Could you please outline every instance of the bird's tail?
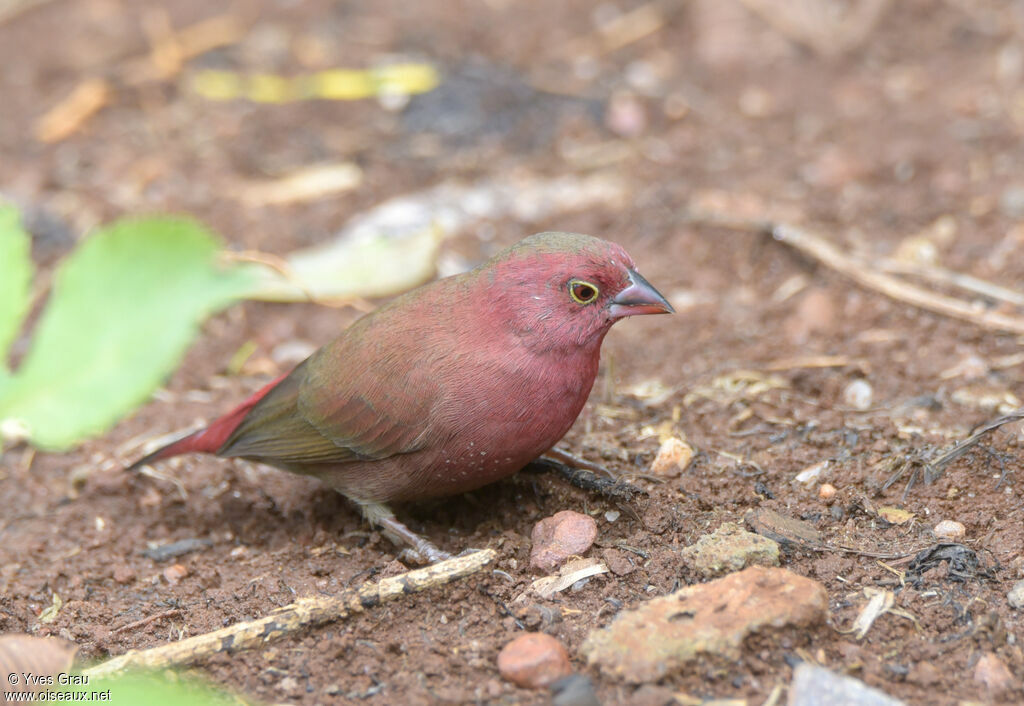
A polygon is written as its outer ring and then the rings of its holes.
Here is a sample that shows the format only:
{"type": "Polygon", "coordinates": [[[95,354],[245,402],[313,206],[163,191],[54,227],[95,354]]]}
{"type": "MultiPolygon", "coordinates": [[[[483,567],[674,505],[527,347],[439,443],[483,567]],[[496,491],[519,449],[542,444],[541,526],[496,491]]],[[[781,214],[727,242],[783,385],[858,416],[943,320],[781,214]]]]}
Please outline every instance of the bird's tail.
{"type": "Polygon", "coordinates": [[[125,471],[134,471],[142,466],[187,453],[200,453],[217,454],[234,431],[250,411],[267,393],[288,375],[284,374],[267,384],[234,409],[216,420],[207,427],[168,444],[143,457],[126,467],[125,471]]]}
{"type": "Polygon", "coordinates": [[[192,452],[203,452],[214,453],[217,449],[209,449],[208,444],[202,443],[202,437],[209,429],[202,429],[166,445],[137,460],[125,468],[126,471],[135,471],[142,467],[164,459],[192,452]]]}

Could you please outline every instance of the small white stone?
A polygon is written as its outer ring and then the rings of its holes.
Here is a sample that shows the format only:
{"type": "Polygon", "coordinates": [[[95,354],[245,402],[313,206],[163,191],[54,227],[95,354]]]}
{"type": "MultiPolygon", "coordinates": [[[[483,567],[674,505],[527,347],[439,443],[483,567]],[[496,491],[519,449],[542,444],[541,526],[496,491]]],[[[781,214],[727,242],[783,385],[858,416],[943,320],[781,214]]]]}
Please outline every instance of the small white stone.
{"type": "Polygon", "coordinates": [[[812,465],[804,469],[795,477],[795,481],[808,484],[816,480],[829,465],[829,461],[825,460],[812,465]]]}
{"type": "Polygon", "coordinates": [[[842,394],[842,397],[845,404],[858,410],[867,410],[872,406],[873,398],[873,387],[865,380],[859,379],[853,381],[847,385],[842,394]]]}
{"type": "Polygon", "coordinates": [[[1024,580],[1018,580],[1007,594],[1008,603],[1014,608],[1019,609],[1024,609],[1024,580]]]}
{"type": "Polygon", "coordinates": [[[655,475],[666,476],[677,476],[688,467],[694,456],[694,450],[684,441],[676,437],[671,437],[662,442],[656,457],[651,463],[650,472],[655,475]]]}
{"type": "Polygon", "coordinates": [[[943,520],[935,525],[933,530],[937,538],[954,540],[963,538],[966,532],[964,524],[951,520],[943,520]]]}

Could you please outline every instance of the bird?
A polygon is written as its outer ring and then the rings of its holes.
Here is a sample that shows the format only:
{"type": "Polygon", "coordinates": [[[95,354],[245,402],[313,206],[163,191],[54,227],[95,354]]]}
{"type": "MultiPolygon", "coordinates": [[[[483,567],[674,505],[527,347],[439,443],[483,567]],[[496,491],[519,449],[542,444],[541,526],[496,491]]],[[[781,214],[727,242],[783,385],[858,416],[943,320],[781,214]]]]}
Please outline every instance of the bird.
{"type": "Polygon", "coordinates": [[[432,563],[452,556],[398,520],[391,505],[461,494],[511,475],[550,450],[565,435],[582,411],[598,372],[601,345],[611,326],[625,317],[675,312],[669,302],[639,274],[627,251],[613,242],[578,233],[544,232],[522,239],[469,271],[433,281],[404,294],[357,320],[334,339],[212,423],[135,461],[129,471],[188,452],[242,458],[321,480],[357,505],[366,519],[399,547],[408,547],[421,562],[432,563]]]}

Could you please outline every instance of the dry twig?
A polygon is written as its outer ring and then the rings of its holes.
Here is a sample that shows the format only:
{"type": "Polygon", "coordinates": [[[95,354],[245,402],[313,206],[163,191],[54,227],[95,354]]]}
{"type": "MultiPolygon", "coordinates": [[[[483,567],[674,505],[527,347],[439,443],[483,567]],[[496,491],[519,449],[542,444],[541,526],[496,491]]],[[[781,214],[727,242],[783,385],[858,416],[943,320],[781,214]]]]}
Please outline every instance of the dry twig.
{"type": "MultiPolygon", "coordinates": [[[[768,233],[777,241],[787,245],[816,261],[836,271],[861,285],[898,301],[946,316],[972,323],[986,329],[1024,335],[1024,318],[977,307],[972,303],[911,284],[883,272],[881,267],[844,252],[823,238],[806,230],[783,223],[749,219],[737,219],[716,215],[693,214],[688,218],[691,223],[743,231],[768,233]]],[[[975,287],[979,280],[974,280],[975,287]]]]}
{"type": "Polygon", "coordinates": [[[75,133],[94,115],[107,105],[118,88],[142,86],[149,83],[170,80],[180,73],[187,61],[215,48],[236,43],[244,36],[245,28],[240,20],[230,13],[212,17],[179,30],[172,29],[165,10],[150,16],[146,27],[151,43],[151,50],[147,55],[135,58],[110,70],[105,77],[90,76],[81,80],[69,94],[36,121],[34,130],[37,140],[46,143],[58,142],[75,133]]]}
{"type": "Polygon", "coordinates": [[[777,241],[787,244],[852,279],[863,286],[873,289],[893,299],[957,319],[965,320],[985,328],[1024,335],[1024,319],[978,308],[965,301],[924,289],[904,282],[881,272],[876,268],[844,253],[827,241],[811,233],[795,227],[783,224],[776,224],[771,229],[771,234],[777,241]]]}
{"type": "Polygon", "coordinates": [[[166,618],[180,616],[180,609],[170,609],[121,626],[111,631],[111,635],[139,628],[166,618]]]}
{"type": "MultiPolygon", "coordinates": [[[[1024,409],[1020,409],[986,423],[965,440],[959,442],[933,460],[927,461],[913,457],[903,460],[895,471],[882,486],[883,491],[887,489],[909,471],[910,475],[903,493],[904,500],[921,472],[927,485],[941,477],[947,467],[979,443],[984,436],[1009,423],[1024,420],[1024,409]]],[[[1004,481],[1005,468],[996,488],[1004,481]]]]}
{"type": "Polygon", "coordinates": [[[868,39],[887,8],[888,0],[864,0],[844,9],[843,4],[822,0],[741,0],[742,4],[789,40],[807,46],[823,57],[835,57],[859,47],[868,39]]]}
{"type": "Polygon", "coordinates": [[[967,439],[954,445],[951,449],[941,455],[936,459],[926,464],[927,472],[926,478],[929,483],[941,476],[947,466],[980,441],[982,437],[1006,424],[1024,419],[1024,409],[1020,409],[989,422],[980,427],[967,439]]]}
{"type": "Polygon", "coordinates": [[[337,596],[315,596],[303,598],[260,619],[241,623],[169,644],[144,650],[133,650],[82,671],[85,676],[104,677],[131,667],[161,669],[189,664],[216,654],[258,647],[270,641],[306,628],[341,619],[403,596],[446,584],[477,572],[496,558],[495,550],[486,549],[392,577],[364,584],[357,589],[348,590],[337,596]]]}

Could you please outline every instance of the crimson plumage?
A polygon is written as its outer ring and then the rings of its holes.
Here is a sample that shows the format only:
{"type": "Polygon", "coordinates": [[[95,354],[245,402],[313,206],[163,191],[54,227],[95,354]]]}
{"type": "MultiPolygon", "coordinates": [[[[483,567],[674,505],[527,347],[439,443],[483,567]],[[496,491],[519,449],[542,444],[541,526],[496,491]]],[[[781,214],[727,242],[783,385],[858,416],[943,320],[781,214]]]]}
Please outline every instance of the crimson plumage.
{"type": "Polygon", "coordinates": [[[285,376],[280,377],[203,430],[171,444],[136,462],[133,467],[192,451],[253,460],[320,479],[360,505],[367,518],[395,540],[409,543],[430,561],[445,555],[396,520],[386,504],[455,494],[471,490],[511,474],[553,447],[571,426],[584,406],[597,373],[601,343],[613,323],[627,315],[672,312],[666,300],[636,272],[632,258],[615,243],[580,234],[543,233],[524,239],[469,272],[435,281],[401,296],[359,320],[285,376]]]}

